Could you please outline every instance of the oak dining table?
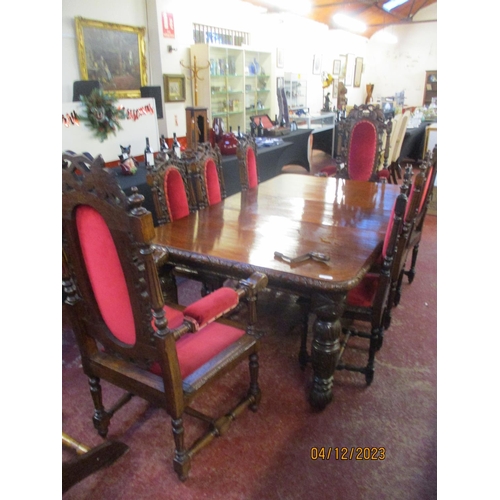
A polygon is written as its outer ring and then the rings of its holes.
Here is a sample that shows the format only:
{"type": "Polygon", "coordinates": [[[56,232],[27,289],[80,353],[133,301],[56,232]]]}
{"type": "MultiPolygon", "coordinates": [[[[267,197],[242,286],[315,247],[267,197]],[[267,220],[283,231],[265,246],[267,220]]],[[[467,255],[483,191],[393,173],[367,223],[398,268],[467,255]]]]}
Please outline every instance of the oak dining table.
{"type": "Polygon", "coordinates": [[[187,266],[195,270],[206,271],[225,277],[241,279],[256,271],[267,274],[270,287],[304,298],[316,318],[312,328],[311,359],[313,378],[308,400],[314,408],[323,409],[333,400],[332,388],[335,368],[340,351],[341,319],[344,310],[347,292],[359,283],[380,255],[384,236],[395,200],[401,190],[397,185],[294,174],[282,174],[259,184],[256,188],[232,195],[220,202],[176,221],[157,227],[154,246],[168,253],[168,264],[187,266]],[[308,259],[295,263],[288,260],[311,252],[323,253],[327,260],[308,259]]]}

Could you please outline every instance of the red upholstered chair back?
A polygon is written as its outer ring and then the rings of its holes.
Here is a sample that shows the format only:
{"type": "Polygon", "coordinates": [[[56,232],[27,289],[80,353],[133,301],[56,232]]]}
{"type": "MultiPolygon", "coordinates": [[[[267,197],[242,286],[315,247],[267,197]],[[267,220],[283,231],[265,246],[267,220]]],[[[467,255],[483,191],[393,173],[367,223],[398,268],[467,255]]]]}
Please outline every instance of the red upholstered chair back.
{"type": "Polygon", "coordinates": [[[154,168],[149,169],[146,177],[147,181],[151,188],[157,219],[159,225],[183,218],[192,213],[197,209],[195,197],[185,162],[176,158],[171,158],[166,160],[162,157],[156,157],[154,168]]]}
{"type": "Polygon", "coordinates": [[[148,247],[144,235],[150,239],[154,237],[152,214],[140,206],[144,197],[134,187],[132,195],[127,197],[111,174],[104,167],[104,162],[101,155],[95,160],[89,172],[75,172],[79,165],[70,157],[63,155],[67,162],[67,168],[63,168],[63,201],[62,205],[63,253],[63,263],[67,262],[77,288],[78,299],[76,306],[71,308],[77,319],[72,326],[78,330],[77,336],[88,339],[81,347],[90,358],[99,344],[108,350],[149,363],[158,357],[151,342],[152,328],[152,305],[156,299],[158,308],[163,309],[163,298],[161,291],[152,297],[150,285],[156,290],[161,290],[158,275],[151,255],[142,251],[148,247]]]}
{"type": "Polygon", "coordinates": [[[255,188],[260,183],[257,159],[257,150],[255,140],[250,136],[244,136],[239,142],[237,149],[237,154],[239,167],[241,187],[244,190],[255,188]]]}
{"type": "Polygon", "coordinates": [[[210,158],[205,161],[205,174],[208,204],[213,205],[218,203],[222,201],[222,196],[217,167],[213,159],[210,158]]]}
{"type": "Polygon", "coordinates": [[[345,120],[339,123],[339,136],[337,154],[339,163],[345,162],[346,168],[339,175],[353,180],[368,181],[378,181],[380,176],[376,173],[381,165],[383,171],[387,170],[392,128],[391,120],[386,121],[380,106],[369,104],[367,105],[354,106],[345,120]]]}
{"type": "Polygon", "coordinates": [[[189,215],[190,211],[185,187],[183,178],[179,170],[176,167],[172,166],[165,170],[164,181],[165,200],[170,219],[171,221],[180,219],[189,215]]]}
{"type": "Polygon", "coordinates": [[[353,180],[369,181],[372,175],[374,163],[377,151],[377,132],[374,125],[369,121],[363,120],[356,123],[353,128],[351,133],[349,147],[349,153],[347,165],[349,178],[353,180]]]}
{"type": "Polygon", "coordinates": [[[82,253],[89,279],[98,307],[103,319],[110,331],[117,339],[126,344],[135,344],[135,331],[133,314],[124,274],[113,239],[104,219],[94,208],[86,205],[81,205],[76,208],[76,224],[82,253]]]}
{"type": "Polygon", "coordinates": [[[194,189],[195,201],[198,209],[202,209],[210,205],[220,203],[226,196],[224,178],[222,168],[222,162],[221,155],[218,145],[212,147],[210,143],[198,143],[195,148],[190,148],[186,149],[181,162],[185,170],[191,178],[194,189]]]}
{"type": "Polygon", "coordinates": [[[248,186],[249,188],[253,188],[257,186],[258,182],[257,175],[257,168],[255,151],[251,148],[247,148],[246,157],[247,155],[247,164],[248,186]]]}

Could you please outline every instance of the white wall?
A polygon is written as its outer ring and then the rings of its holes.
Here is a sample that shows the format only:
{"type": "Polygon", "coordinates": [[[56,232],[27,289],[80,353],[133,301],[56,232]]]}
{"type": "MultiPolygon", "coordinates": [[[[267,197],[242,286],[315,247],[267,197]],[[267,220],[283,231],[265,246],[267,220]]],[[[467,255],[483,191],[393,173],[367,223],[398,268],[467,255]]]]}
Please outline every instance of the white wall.
{"type": "MultiPolygon", "coordinates": [[[[348,87],[348,105],[364,103],[366,95],[365,84],[375,83],[374,96],[389,96],[404,89],[407,105],[422,105],[425,70],[437,69],[437,23],[403,25],[398,28],[390,28],[399,38],[398,45],[384,45],[372,39],[337,30],[329,30],[325,25],[291,15],[275,14],[260,14],[257,8],[240,0],[136,0],[62,0],[62,54],[63,60],[62,87],[62,102],[71,101],[73,81],[80,79],[74,24],[75,16],[122,24],[147,27],[147,40],[148,85],[163,86],[163,74],[184,74],[187,78],[191,74],[180,65],[181,61],[189,65],[189,48],[192,43],[192,24],[196,23],[249,32],[253,47],[272,51],[275,58],[277,46],[284,49],[285,68],[275,68],[275,76],[283,76],[284,72],[298,73],[308,81],[308,105],[312,113],[319,112],[323,104],[323,93],[321,75],[312,75],[313,55],[322,55],[322,70],[332,73],[333,61],[343,54],[352,54],[363,59],[364,64],[360,88],[348,87]],[[161,27],[161,12],[173,13],[176,39],[164,38],[161,27]],[[168,53],[169,44],[176,49],[168,53]]],[[[185,106],[193,106],[190,80],[186,79],[187,100],[182,103],[164,103],[164,119],[159,120],[159,132],[170,138],[175,131],[179,136],[185,135],[185,106]]],[[[424,9],[414,20],[437,17],[436,5],[424,9]]]]}
{"type": "MultiPolygon", "coordinates": [[[[398,92],[405,91],[405,104],[411,106],[421,106],[423,102],[425,71],[430,70],[437,70],[437,23],[432,22],[409,25],[404,25],[385,28],[388,32],[397,36],[399,42],[394,45],[378,42],[375,36],[370,40],[367,46],[366,68],[362,79],[362,89],[367,82],[375,84],[373,98],[391,96],[398,92]]],[[[437,19],[437,6],[434,4],[420,11],[413,21],[431,19],[437,19]]]]}

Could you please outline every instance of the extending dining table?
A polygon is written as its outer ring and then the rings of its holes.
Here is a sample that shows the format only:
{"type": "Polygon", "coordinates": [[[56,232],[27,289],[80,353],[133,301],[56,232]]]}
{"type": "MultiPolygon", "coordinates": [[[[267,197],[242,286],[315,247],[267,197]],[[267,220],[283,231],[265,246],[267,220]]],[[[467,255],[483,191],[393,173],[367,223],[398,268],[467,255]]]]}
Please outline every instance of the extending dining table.
{"type": "Polygon", "coordinates": [[[183,218],[156,228],[155,245],[168,252],[168,262],[173,265],[182,265],[236,279],[244,278],[256,271],[267,274],[269,287],[302,297],[316,316],[312,329],[311,361],[313,373],[312,385],[309,394],[309,402],[314,408],[323,409],[331,402],[334,373],[340,350],[341,324],[347,293],[359,283],[380,255],[383,241],[394,203],[400,191],[397,185],[294,174],[283,174],[259,184],[256,188],[235,194],[218,203],[183,218]],[[300,256],[299,262],[289,261],[300,256]],[[320,259],[309,257],[314,256],[320,255],[320,259]]]}

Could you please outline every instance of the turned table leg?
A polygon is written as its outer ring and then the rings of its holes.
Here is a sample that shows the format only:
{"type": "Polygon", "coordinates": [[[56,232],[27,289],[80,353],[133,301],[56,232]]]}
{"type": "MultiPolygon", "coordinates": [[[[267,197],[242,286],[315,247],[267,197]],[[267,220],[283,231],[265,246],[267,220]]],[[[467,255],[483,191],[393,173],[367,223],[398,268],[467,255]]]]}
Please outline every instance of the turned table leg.
{"type": "Polygon", "coordinates": [[[309,396],[309,402],[315,408],[322,410],[333,400],[332,389],[335,367],[337,363],[340,349],[340,340],[342,328],[340,320],[345,307],[346,293],[340,293],[330,298],[321,297],[315,299],[314,310],[316,315],[316,319],[313,325],[313,338],[311,350],[311,357],[313,372],[313,378],[312,387],[309,396]]]}

